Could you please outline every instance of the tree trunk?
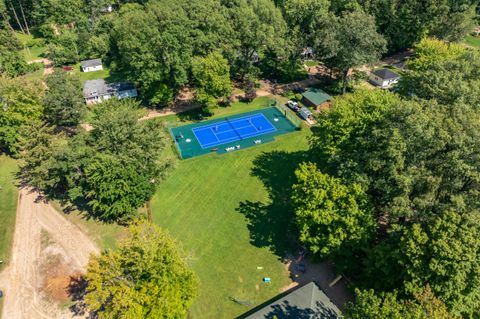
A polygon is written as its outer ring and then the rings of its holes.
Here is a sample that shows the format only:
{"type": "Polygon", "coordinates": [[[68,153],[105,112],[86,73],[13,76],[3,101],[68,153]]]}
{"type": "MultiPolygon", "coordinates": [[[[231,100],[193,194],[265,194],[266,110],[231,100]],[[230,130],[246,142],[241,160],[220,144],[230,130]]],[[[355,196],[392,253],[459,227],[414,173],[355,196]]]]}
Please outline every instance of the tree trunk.
{"type": "Polygon", "coordinates": [[[10,0],[10,4],[12,8],[14,15],[16,21],[20,28],[22,33],[25,34],[25,32],[19,19],[14,6],[11,0],[10,0]]]}
{"type": "Polygon", "coordinates": [[[342,91],[344,95],[346,92],[348,82],[348,78],[349,70],[351,69],[347,69],[342,72],[342,91]]]}
{"type": "Polygon", "coordinates": [[[7,25],[9,29],[13,32],[15,31],[11,25],[9,21],[9,19],[6,13],[4,12],[2,12],[2,15],[3,19],[7,25]]]}
{"type": "Polygon", "coordinates": [[[27,33],[30,35],[31,34],[29,30],[29,28],[24,12],[22,4],[22,1],[20,0],[19,1],[20,8],[24,23],[25,23],[25,27],[27,31],[27,33]]]}

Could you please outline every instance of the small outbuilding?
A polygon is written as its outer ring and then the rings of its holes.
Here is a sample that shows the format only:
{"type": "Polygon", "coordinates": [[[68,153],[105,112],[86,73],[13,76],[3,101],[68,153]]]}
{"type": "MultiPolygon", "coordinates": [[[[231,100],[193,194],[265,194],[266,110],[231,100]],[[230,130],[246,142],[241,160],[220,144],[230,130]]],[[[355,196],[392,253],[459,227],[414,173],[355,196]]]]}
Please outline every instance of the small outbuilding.
{"type": "Polygon", "coordinates": [[[309,121],[314,121],[313,115],[311,111],[307,108],[306,107],[302,107],[298,112],[298,113],[300,117],[308,122],[309,121]]]}
{"type": "Polygon", "coordinates": [[[93,59],[89,60],[85,60],[80,62],[82,72],[91,72],[103,70],[102,60],[100,59],[93,59]]]}
{"type": "Polygon", "coordinates": [[[303,92],[302,95],[302,102],[306,105],[312,107],[316,110],[319,110],[325,108],[329,106],[332,98],[327,93],[320,89],[316,88],[310,88],[303,92]]]}
{"type": "Polygon", "coordinates": [[[388,88],[397,83],[398,83],[401,77],[396,73],[386,68],[382,68],[384,69],[379,69],[372,72],[370,75],[369,79],[371,83],[379,87],[384,88],[388,88]]]}
{"type": "Polygon", "coordinates": [[[245,319],[269,319],[271,318],[286,319],[314,318],[319,319],[338,319],[342,318],[340,310],[332,302],[324,292],[320,289],[316,283],[311,282],[289,293],[282,295],[278,298],[267,305],[258,309],[254,309],[247,314],[239,317],[245,319]]]}
{"type": "Polygon", "coordinates": [[[85,81],[83,91],[84,99],[87,104],[91,104],[98,103],[111,98],[115,97],[119,99],[130,97],[134,97],[138,96],[138,92],[132,83],[128,82],[108,83],[103,79],[97,79],[95,80],[89,80],[85,81]]]}

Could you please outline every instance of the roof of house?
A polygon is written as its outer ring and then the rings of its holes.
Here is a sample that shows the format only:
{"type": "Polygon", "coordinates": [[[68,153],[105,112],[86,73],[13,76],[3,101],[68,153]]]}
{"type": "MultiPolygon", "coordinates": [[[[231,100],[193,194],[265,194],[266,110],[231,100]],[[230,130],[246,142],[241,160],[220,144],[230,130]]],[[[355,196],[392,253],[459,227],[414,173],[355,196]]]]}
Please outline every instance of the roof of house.
{"type": "Polygon", "coordinates": [[[111,95],[120,92],[135,89],[134,85],[130,82],[126,82],[108,83],[103,79],[96,79],[94,80],[88,80],[84,82],[84,86],[83,91],[84,97],[86,98],[94,96],[98,96],[111,95]]]}
{"type": "Polygon", "coordinates": [[[248,316],[244,317],[244,319],[263,319],[272,318],[275,316],[279,319],[309,319],[313,318],[320,319],[334,319],[341,318],[341,312],[330,300],[325,294],[313,281],[278,299],[248,316]]]}
{"type": "Polygon", "coordinates": [[[102,65],[102,60],[100,59],[92,59],[90,60],[85,60],[80,62],[82,68],[93,67],[99,66],[102,65]]]}
{"type": "Polygon", "coordinates": [[[327,93],[320,89],[314,88],[309,88],[308,90],[303,93],[302,94],[304,98],[308,100],[312,103],[316,105],[319,105],[327,101],[331,100],[331,96],[327,94],[327,93]]]}
{"type": "Polygon", "coordinates": [[[390,80],[400,78],[400,76],[392,71],[386,68],[382,68],[384,69],[379,69],[374,71],[373,73],[377,76],[385,80],[390,80]]]}

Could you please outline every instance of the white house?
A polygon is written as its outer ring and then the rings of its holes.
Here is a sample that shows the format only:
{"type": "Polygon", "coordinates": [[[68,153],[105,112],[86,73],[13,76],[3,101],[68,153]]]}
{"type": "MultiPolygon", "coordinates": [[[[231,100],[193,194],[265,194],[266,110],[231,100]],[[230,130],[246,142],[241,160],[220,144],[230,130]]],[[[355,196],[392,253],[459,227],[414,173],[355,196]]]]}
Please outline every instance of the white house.
{"type": "Polygon", "coordinates": [[[132,83],[128,82],[108,83],[103,79],[97,79],[95,80],[89,80],[85,81],[83,91],[84,99],[87,104],[91,104],[98,103],[111,98],[115,97],[119,99],[138,96],[138,92],[132,83]]]}
{"type": "Polygon", "coordinates": [[[394,84],[398,83],[399,79],[400,81],[400,76],[397,74],[388,69],[384,68],[375,71],[371,73],[369,79],[371,83],[382,88],[388,88],[394,84]]]}
{"type": "Polygon", "coordinates": [[[85,60],[80,62],[81,68],[83,72],[90,72],[103,70],[102,61],[101,59],[92,59],[90,60],[85,60]]]}

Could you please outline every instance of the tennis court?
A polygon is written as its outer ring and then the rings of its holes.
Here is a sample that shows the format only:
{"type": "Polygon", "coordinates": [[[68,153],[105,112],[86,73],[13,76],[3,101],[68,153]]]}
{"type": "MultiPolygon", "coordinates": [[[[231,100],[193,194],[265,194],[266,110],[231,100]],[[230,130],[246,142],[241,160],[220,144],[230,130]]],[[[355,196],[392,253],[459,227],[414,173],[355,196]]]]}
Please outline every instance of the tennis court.
{"type": "Polygon", "coordinates": [[[226,143],[245,139],[246,138],[257,136],[276,131],[276,128],[267,120],[263,114],[260,113],[231,120],[227,118],[220,122],[199,127],[193,129],[193,132],[197,138],[202,148],[204,149],[226,143]]]}
{"type": "Polygon", "coordinates": [[[285,116],[285,112],[275,107],[269,107],[253,111],[229,116],[217,119],[195,123],[177,127],[170,129],[171,136],[174,140],[181,158],[185,159],[213,152],[220,154],[228,153],[261,144],[274,141],[275,136],[295,131],[298,128],[285,116]]]}

